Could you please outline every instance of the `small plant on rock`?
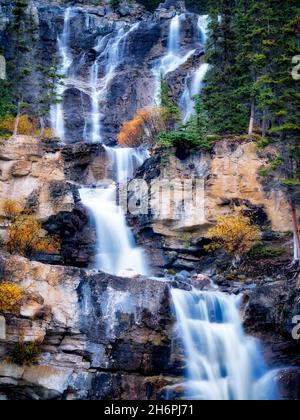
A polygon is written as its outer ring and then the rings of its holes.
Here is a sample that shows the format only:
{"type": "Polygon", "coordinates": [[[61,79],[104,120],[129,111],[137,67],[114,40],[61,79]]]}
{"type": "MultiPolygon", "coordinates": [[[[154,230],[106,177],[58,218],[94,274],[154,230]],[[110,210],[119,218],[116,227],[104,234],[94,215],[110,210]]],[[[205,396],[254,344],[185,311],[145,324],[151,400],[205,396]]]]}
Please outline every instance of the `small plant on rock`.
{"type": "Polygon", "coordinates": [[[222,249],[228,254],[233,256],[235,259],[234,263],[238,263],[244,255],[246,255],[261,238],[261,233],[258,226],[253,225],[250,218],[240,215],[234,216],[220,216],[217,220],[217,224],[208,231],[208,238],[211,239],[212,243],[204,248],[209,251],[211,251],[222,249]]]}
{"type": "Polygon", "coordinates": [[[9,362],[22,366],[31,366],[37,364],[39,361],[39,357],[41,353],[41,341],[29,342],[25,342],[21,338],[17,344],[15,345],[8,358],[9,362]]]}
{"type": "Polygon", "coordinates": [[[12,283],[4,282],[0,284],[0,313],[8,313],[17,314],[22,300],[24,296],[24,290],[17,285],[12,283]]]}

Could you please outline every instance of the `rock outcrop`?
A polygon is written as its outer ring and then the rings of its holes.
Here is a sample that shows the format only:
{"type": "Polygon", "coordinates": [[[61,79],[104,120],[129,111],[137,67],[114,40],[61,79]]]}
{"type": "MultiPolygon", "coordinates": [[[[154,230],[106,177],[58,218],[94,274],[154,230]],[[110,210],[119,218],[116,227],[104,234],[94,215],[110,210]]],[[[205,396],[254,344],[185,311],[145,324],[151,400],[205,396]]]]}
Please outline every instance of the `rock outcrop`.
{"type": "Polygon", "coordinates": [[[173,323],[170,313],[168,286],[165,282],[143,278],[131,279],[113,277],[105,274],[71,268],[44,265],[17,257],[2,256],[0,261],[1,269],[1,277],[14,282],[25,288],[29,297],[22,305],[19,316],[6,316],[6,337],[0,341],[0,354],[8,356],[15,345],[22,338],[25,343],[38,340],[43,342],[38,365],[28,366],[18,366],[2,358],[0,365],[0,394],[13,399],[148,399],[164,398],[164,387],[179,383],[181,371],[172,354],[171,347],[173,323]]]}
{"type": "MultiPolygon", "coordinates": [[[[153,207],[151,215],[133,216],[132,220],[135,224],[138,236],[142,235],[144,245],[150,249],[149,254],[153,256],[153,266],[160,267],[193,270],[200,271],[204,268],[200,262],[204,253],[203,246],[207,244],[206,235],[208,228],[214,224],[219,216],[234,212],[242,211],[253,218],[254,222],[260,225],[266,236],[272,232],[283,233],[292,230],[292,224],[290,210],[281,185],[273,183],[271,188],[265,185],[263,178],[259,174],[259,170],[267,165],[272,158],[274,152],[271,148],[263,153],[259,152],[254,141],[232,141],[224,140],[217,143],[212,153],[195,152],[191,153],[186,150],[178,150],[164,156],[159,152],[146,162],[138,172],[137,179],[146,181],[148,186],[152,185],[151,194],[151,203],[153,207]],[[165,188],[163,198],[159,199],[160,190],[158,186],[162,180],[161,187],[165,188]]],[[[136,195],[136,201],[141,200],[141,191],[137,190],[136,195]]],[[[205,265],[209,262],[205,260],[205,265]]]]}
{"type": "MultiPolygon", "coordinates": [[[[21,34],[22,40],[31,47],[17,54],[14,49],[17,42],[14,33],[11,29],[14,23],[14,2],[2,1],[0,13],[3,18],[0,28],[0,46],[3,46],[4,54],[9,70],[7,78],[18,81],[17,73],[20,61],[25,70],[31,68],[31,63],[35,63],[35,71],[26,71],[22,84],[23,101],[29,104],[27,112],[36,116],[36,109],[46,96],[46,90],[50,84],[49,69],[55,61],[60,64],[63,60],[59,47],[58,39],[64,43],[65,52],[70,62],[63,81],[64,87],[62,106],[64,110],[65,141],[71,143],[91,140],[93,112],[93,88],[92,84],[93,66],[97,60],[98,64],[96,74],[98,88],[103,87],[99,99],[101,107],[101,136],[104,143],[115,144],[117,134],[123,122],[132,118],[137,109],[152,105],[156,98],[158,81],[154,69],[159,59],[167,53],[170,20],[178,11],[185,12],[182,2],[159,9],[157,13],[151,14],[135,2],[123,2],[113,11],[108,2],[103,5],[94,5],[89,2],[81,2],[71,6],[68,26],[64,28],[64,19],[67,5],[49,1],[32,0],[26,9],[21,34]]],[[[174,88],[174,95],[178,95],[184,83],[184,79],[199,62],[199,39],[196,14],[186,14],[186,18],[182,23],[182,51],[194,49],[193,62],[188,66],[182,66],[174,88]]]]}
{"type": "MultiPolygon", "coordinates": [[[[0,202],[4,203],[6,199],[16,200],[25,208],[31,211],[44,226],[49,233],[59,235],[62,247],[60,255],[50,256],[37,256],[41,261],[87,267],[93,258],[93,251],[95,240],[94,231],[89,222],[89,216],[87,210],[83,208],[79,200],[78,188],[86,184],[92,184],[106,176],[106,159],[104,150],[101,145],[78,144],[67,146],[56,140],[42,141],[36,138],[27,136],[17,136],[3,141],[0,145],[0,202]]],[[[0,206],[1,226],[1,236],[5,236],[5,230],[7,226],[2,206],[0,206]]]]}

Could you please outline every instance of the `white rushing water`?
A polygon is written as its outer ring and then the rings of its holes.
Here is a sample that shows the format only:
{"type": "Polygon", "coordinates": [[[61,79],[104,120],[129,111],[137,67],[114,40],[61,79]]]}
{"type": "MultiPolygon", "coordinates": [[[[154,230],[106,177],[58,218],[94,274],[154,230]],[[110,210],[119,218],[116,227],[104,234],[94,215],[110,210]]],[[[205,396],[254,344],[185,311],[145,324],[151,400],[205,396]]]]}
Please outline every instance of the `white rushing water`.
{"type": "Polygon", "coordinates": [[[181,48],[181,23],[185,18],[185,14],[180,14],[171,19],[169,27],[168,42],[168,46],[167,53],[159,59],[153,69],[153,73],[155,78],[155,96],[154,100],[156,104],[159,104],[160,82],[161,76],[166,76],[168,73],[173,72],[187,61],[194,54],[196,50],[192,49],[188,51],[181,48]]]}
{"type": "MultiPolygon", "coordinates": [[[[58,37],[57,42],[59,55],[61,63],[60,68],[60,75],[66,78],[68,75],[73,59],[68,45],[70,34],[70,23],[72,15],[72,8],[66,8],[64,15],[64,25],[62,34],[58,37]]],[[[64,113],[63,104],[64,103],[60,102],[56,104],[51,106],[50,115],[51,122],[51,126],[55,133],[63,140],[65,138],[65,134],[64,113]]],[[[56,86],[57,97],[61,99],[65,90],[64,79],[56,86]]]]}
{"type": "MultiPolygon", "coordinates": [[[[203,82],[206,75],[210,67],[208,63],[201,63],[198,69],[190,75],[188,75],[185,81],[185,87],[182,95],[180,101],[180,107],[182,111],[183,119],[184,123],[188,121],[194,113],[194,109],[195,105],[193,98],[200,93],[203,86],[203,82]]],[[[207,37],[208,25],[209,20],[208,16],[204,15],[205,16],[200,16],[198,20],[199,40],[200,45],[204,46],[206,42],[207,37]]]]}
{"type": "Polygon", "coordinates": [[[115,76],[117,67],[121,64],[125,56],[127,36],[138,28],[139,22],[129,27],[125,25],[118,29],[115,34],[102,37],[99,39],[95,48],[96,52],[102,51],[96,59],[91,69],[90,81],[92,102],[91,121],[91,134],[90,138],[93,143],[101,142],[102,138],[101,131],[101,124],[102,114],[100,111],[100,105],[104,103],[108,92],[108,87],[115,76]],[[106,62],[105,73],[103,77],[99,79],[99,65],[104,59],[106,62]]]}
{"type": "MultiPolygon", "coordinates": [[[[117,183],[126,182],[133,178],[135,171],[149,156],[148,151],[140,149],[115,147],[103,146],[106,152],[109,172],[113,179],[108,185],[104,185],[94,189],[84,188],[80,190],[81,201],[91,212],[95,221],[97,242],[96,247],[96,269],[115,275],[124,276],[134,273],[146,275],[148,271],[146,260],[141,249],[136,246],[134,237],[126,222],[126,218],[122,208],[117,203],[117,183]]],[[[102,141],[101,128],[101,106],[105,101],[110,83],[115,76],[117,67],[122,63],[126,52],[126,43],[128,35],[139,27],[139,22],[131,26],[123,25],[114,33],[100,38],[94,50],[99,53],[91,69],[90,78],[90,88],[92,100],[91,123],[90,140],[96,144],[102,141]],[[102,62],[105,62],[104,76],[99,79],[99,68],[102,62]]]]}
{"type": "Polygon", "coordinates": [[[180,335],[183,341],[187,362],[187,380],[185,384],[186,398],[193,400],[271,400],[277,398],[277,388],[275,382],[275,372],[268,371],[264,362],[259,344],[256,340],[245,335],[242,326],[239,310],[239,298],[216,291],[185,291],[173,288],[172,294],[180,335]]]}
{"type": "Polygon", "coordinates": [[[92,213],[96,226],[97,242],[96,246],[97,250],[96,255],[96,269],[114,275],[125,276],[131,272],[145,275],[148,274],[147,265],[143,254],[143,250],[137,247],[132,233],[127,225],[124,213],[121,207],[116,204],[116,199],[117,187],[114,183],[110,185],[93,189],[85,188],[80,190],[80,196],[83,203],[92,213]]]}
{"type": "MultiPolygon", "coordinates": [[[[108,184],[94,189],[86,188],[80,190],[80,196],[83,203],[92,213],[96,226],[96,231],[97,243],[96,268],[110,274],[122,276],[129,276],[131,272],[144,275],[149,274],[147,263],[142,249],[137,247],[133,234],[127,224],[126,218],[123,210],[117,203],[117,186],[113,181],[108,184]]],[[[149,157],[148,151],[130,148],[115,148],[104,146],[108,157],[109,164],[112,165],[111,170],[115,177],[116,183],[126,182],[133,178],[135,170],[149,157]]]]}
{"type": "Polygon", "coordinates": [[[108,158],[108,162],[110,166],[110,171],[113,175],[114,173],[115,181],[119,183],[124,182],[132,179],[137,168],[139,168],[144,162],[144,161],[150,157],[149,151],[145,149],[126,148],[120,147],[112,147],[104,146],[108,158]]]}

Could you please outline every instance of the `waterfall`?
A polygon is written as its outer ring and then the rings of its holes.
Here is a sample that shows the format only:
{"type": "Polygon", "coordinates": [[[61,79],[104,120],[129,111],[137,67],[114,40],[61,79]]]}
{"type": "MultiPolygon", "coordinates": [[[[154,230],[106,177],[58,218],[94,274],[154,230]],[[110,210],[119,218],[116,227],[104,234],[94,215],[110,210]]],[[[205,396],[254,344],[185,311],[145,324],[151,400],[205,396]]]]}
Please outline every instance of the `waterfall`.
{"type": "MultiPolygon", "coordinates": [[[[104,185],[96,189],[84,188],[80,190],[80,196],[83,203],[91,212],[95,221],[96,227],[97,244],[96,269],[115,275],[124,276],[129,276],[132,272],[144,275],[148,274],[148,269],[143,250],[137,247],[135,241],[134,237],[126,222],[126,219],[122,207],[117,205],[117,186],[113,181],[108,185],[104,185]]],[[[115,175],[117,183],[125,182],[133,178],[135,170],[149,157],[148,152],[144,150],[125,148],[113,148],[105,146],[109,162],[112,166],[112,173],[115,175]]]]}
{"type": "MultiPolygon", "coordinates": [[[[199,67],[192,75],[188,75],[185,81],[185,87],[182,95],[180,101],[180,107],[182,111],[183,119],[185,123],[189,120],[194,113],[194,109],[195,105],[193,98],[200,93],[203,86],[203,82],[206,75],[210,67],[208,63],[202,63],[199,67]]],[[[208,16],[199,16],[198,22],[197,26],[199,31],[199,40],[201,45],[205,45],[207,37],[208,23],[208,16]]]]}
{"type": "MultiPolygon", "coordinates": [[[[66,8],[64,15],[64,23],[62,35],[58,37],[57,42],[59,55],[61,62],[60,72],[60,76],[67,77],[68,73],[73,60],[68,44],[70,35],[70,23],[72,15],[72,8],[66,8]]],[[[65,135],[64,111],[62,102],[56,104],[51,106],[50,112],[51,126],[55,133],[64,141],[65,135]]],[[[61,82],[57,84],[56,89],[57,95],[61,100],[65,90],[65,86],[61,82]]]]}
{"type": "Polygon", "coordinates": [[[111,168],[111,173],[115,174],[116,178],[115,181],[119,183],[128,181],[133,178],[135,170],[142,165],[144,161],[150,157],[148,150],[144,149],[140,149],[117,147],[109,147],[105,146],[106,153],[108,157],[108,161],[111,168]]]}
{"type": "Polygon", "coordinates": [[[176,15],[173,19],[172,17],[169,27],[168,42],[168,46],[167,53],[158,60],[153,69],[153,73],[155,81],[155,91],[154,100],[157,105],[159,103],[160,81],[161,76],[165,76],[169,73],[173,72],[186,62],[195,52],[197,50],[193,49],[188,51],[182,50],[181,45],[181,23],[185,18],[185,14],[180,15],[176,15]]]}
{"type": "Polygon", "coordinates": [[[243,330],[238,307],[240,298],[215,291],[185,291],[173,288],[172,295],[180,335],[183,341],[187,362],[187,380],[185,384],[186,398],[197,400],[271,400],[277,398],[277,388],[275,382],[275,371],[269,373],[261,354],[260,346],[256,340],[245,335],[243,330]]]}
{"type": "Polygon", "coordinates": [[[115,183],[101,188],[91,189],[85,188],[80,190],[80,196],[83,203],[91,212],[94,218],[96,226],[97,244],[96,267],[94,268],[113,275],[124,276],[130,276],[130,272],[146,275],[148,273],[147,266],[143,253],[143,250],[137,247],[131,230],[127,226],[125,216],[121,207],[116,204],[116,200],[117,188],[115,183]]]}
{"type": "Polygon", "coordinates": [[[168,48],[169,53],[172,54],[176,55],[179,53],[180,49],[180,42],[181,20],[179,15],[177,15],[171,20],[169,33],[168,48]]]}
{"type": "Polygon", "coordinates": [[[111,81],[114,78],[117,67],[121,64],[125,54],[126,40],[129,34],[138,28],[139,24],[138,22],[127,29],[122,27],[109,39],[110,35],[99,39],[95,48],[96,52],[100,51],[100,55],[96,59],[91,69],[90,81],[92,102],[91,121],[91,141],[94,143],[101,142],[102,137],[101,134],[101,123],[102,115],[100,111],[100,103],[104,102],[107,94],[107,90],[111,81]],[[105,75],[99,80],[98,76],[99,70],[99,62],[106,59],[107,63],[105,67],[105,75]]]}

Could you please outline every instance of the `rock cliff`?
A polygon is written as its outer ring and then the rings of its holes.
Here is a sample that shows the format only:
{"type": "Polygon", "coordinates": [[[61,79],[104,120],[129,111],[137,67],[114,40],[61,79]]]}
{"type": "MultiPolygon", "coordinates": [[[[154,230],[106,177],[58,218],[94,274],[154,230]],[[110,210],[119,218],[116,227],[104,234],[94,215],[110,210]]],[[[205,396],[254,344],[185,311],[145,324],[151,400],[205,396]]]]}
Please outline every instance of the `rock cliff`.
{"type": "Polygon", "coordinates": [[[6,318],[6,328],[5,341],[1,336],[0,352],[2,356],[9,355],[12,348],[22,337],[25,343],[39,340],[43,341],[39,364],[31,367],[22,367],[9,363],[4,358],[0,364],[0,392],[9,398],[18,399],[154,399],[163,397],[166,385],[173,385],[180,380],[180,372],[171,356],[171,346],[173,322],[170,313],[168,288],[165,282],[143,278],[131,279],[122,279],[99,273],[76,269],[32,263],[20,257],[1,257],[1,277],[19,284],[26,288],[31,297],[21,306],[20,317],[10,316],[6,318]]]}

